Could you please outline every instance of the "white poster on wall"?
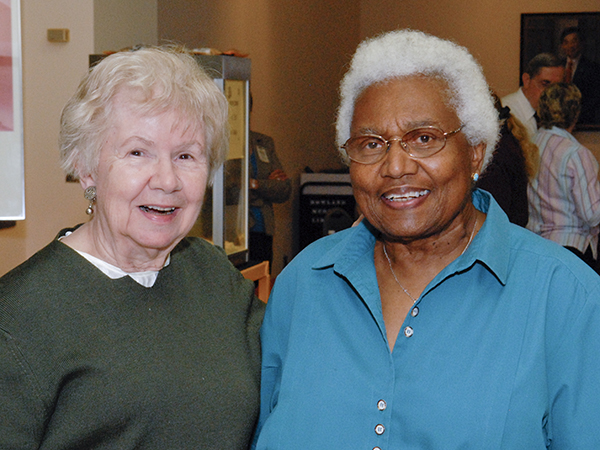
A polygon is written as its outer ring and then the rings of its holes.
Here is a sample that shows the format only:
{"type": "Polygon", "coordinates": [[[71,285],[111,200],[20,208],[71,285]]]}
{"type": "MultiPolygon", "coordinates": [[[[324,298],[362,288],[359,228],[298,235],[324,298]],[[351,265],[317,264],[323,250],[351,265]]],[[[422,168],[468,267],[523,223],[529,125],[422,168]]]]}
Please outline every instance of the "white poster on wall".
{"type": "Polygon", "coordinates": [[[20,7],[19,0],[0,0],[0,221],[21,220],[25,218],[24,189],[24,167],[23,134],[21,54],[20,17],[20,7]]]}

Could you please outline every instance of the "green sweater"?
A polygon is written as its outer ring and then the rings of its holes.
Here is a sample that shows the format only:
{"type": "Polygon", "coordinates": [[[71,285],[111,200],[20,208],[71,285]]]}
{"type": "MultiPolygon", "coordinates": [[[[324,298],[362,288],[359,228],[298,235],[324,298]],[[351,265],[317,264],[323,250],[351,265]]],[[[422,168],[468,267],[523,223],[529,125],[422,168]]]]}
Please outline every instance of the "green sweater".
{"type": "Polygon", "coordinates": [[[154,286],[146,289],[127,276],[113,281],[66,245],[55,240],[23,264],[0,279],[0,449],[246,449],[249,444],[258,414],[260,361],[259,330],[264,305],[253,296],[253,286],[229,262],[222,251],[200,239],[187,238],[172,251],[170,264],[161,270],[154,286]]]}

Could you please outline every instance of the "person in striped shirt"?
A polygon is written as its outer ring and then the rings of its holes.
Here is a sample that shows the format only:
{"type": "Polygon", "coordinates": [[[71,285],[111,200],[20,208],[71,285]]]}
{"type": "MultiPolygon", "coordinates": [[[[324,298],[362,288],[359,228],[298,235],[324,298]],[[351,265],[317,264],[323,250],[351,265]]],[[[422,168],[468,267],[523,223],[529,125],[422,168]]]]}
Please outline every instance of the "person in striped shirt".
{"type": "Polygon", "coordinates": [[[581,108],[581,93],[573,83],[557,83],[547,88],[540,97],[537,113],[540,118],[539,130],[534,140],[540,151],[540,167],[537,174],[528,187],[529,217],[527,228],[540,235],[561,245],[576,254],[597,271],[597,253],[600,218],[600,183],[598,179],[599,164],[589,149],[580,144],[571,133],[577,122],[581,108]]]}

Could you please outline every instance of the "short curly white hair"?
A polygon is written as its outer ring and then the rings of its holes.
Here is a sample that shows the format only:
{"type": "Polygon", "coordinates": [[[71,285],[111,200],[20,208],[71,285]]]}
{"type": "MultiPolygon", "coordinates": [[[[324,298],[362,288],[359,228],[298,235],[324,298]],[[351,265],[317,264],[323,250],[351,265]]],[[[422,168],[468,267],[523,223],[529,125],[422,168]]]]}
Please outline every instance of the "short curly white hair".
{"type": "Polygon", "coordinates": [[[355,103],[362,92],[372,84],[391,79],[417,75],[431,76],[445,80],[449,87],[450,103],[454,108],[459,119],[464,126],[463,131],[470,145],[486,144],[486,152],[483,168],[489,161],[499,137],[499,119],[491,93],[480,66],[470,53],[463,47],[452,42],[418,31],[406,29],[388,32],[362,42],[358,47],[353,57],[348,71],[342,80],[340,87],[340,104],[337,115],[337,143],[344,163],[349,164],[348,156],[342,146],[349,138],[355,103]]]}
{"type": "Polygon", "coordinates": [[[78,178],[95,173],[99,164],[100,151],[113,124],[114,99],[119,92],[127,91],[140,94],[130,98],[130,106],[149,116],[169,110],[178,112],[183,125],[195,132],[202,132],[206,141],[206,148],[209,164],[209,182],[212,182],[215,173],[225,160],[228,149],[228,104],[225,97],[205,70],[201,68],[191,53],[181,47],[165,46],[142,48],[138,50],[118,52],[107,57],[91,68],[81,81],[76,93],[69,99],[62,112],[59,140],[61,166],[67,174],[78,178]]]}

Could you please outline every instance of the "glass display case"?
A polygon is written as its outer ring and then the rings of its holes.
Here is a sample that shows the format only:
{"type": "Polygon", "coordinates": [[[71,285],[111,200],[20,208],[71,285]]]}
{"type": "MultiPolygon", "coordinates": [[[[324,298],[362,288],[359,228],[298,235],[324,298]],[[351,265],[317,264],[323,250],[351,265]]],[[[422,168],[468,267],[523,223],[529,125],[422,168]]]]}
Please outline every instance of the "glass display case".
{"type": "Polygon", "coordinates": [[[248,261],[248,185],[249,89],[251,61],[246,58],[221,55],[195,55],[199,64],[208,71],[211,76],[224,93],[229,103],[229,122],[230,132],[228,157],[223,167],[217,172],[212,185],[207,190],[203,207],[196,223],[189,235],[201,237],[223,248],[234,265],[240,265],[248,261]]]}

